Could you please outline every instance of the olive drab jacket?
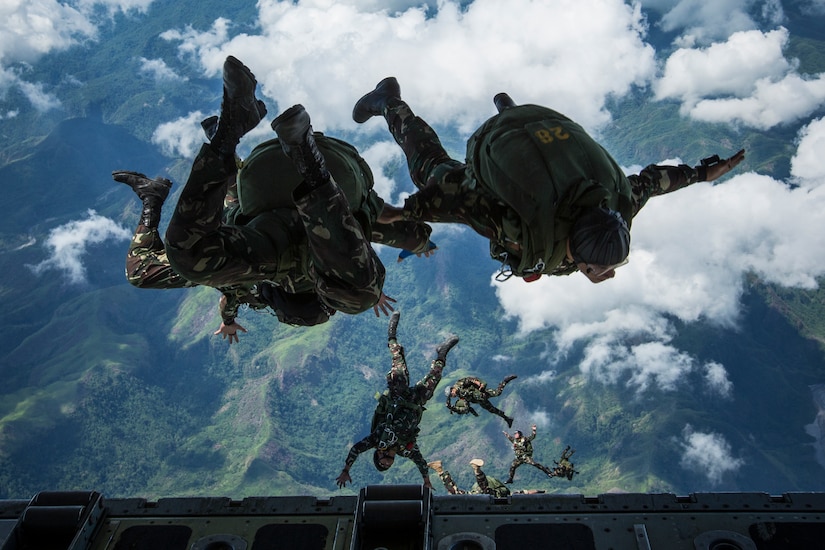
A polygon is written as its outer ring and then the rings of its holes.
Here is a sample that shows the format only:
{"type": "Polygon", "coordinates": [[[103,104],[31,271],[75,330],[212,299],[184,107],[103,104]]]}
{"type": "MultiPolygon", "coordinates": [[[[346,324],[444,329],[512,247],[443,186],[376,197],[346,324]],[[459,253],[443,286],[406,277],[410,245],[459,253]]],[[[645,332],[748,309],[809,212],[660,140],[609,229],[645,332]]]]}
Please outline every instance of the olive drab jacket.
{"type": "Polygon", "coordinates": [[[510,210],[510,218],[503,220],[505,242],[491,241],[490,256],[508,265],[516,276],[552,274],[562,262],[566,254],[566,243],[572,224],[580,210],[585,207],[603,206],[619,212],[630,227],[633,213],[630,182],[614,159],[579,125],[560,113],[545,107],[527,104],[508,108],[486,121],[470,138],[467,145],[467,162],[471,185],[506,204],[510,210]]]}

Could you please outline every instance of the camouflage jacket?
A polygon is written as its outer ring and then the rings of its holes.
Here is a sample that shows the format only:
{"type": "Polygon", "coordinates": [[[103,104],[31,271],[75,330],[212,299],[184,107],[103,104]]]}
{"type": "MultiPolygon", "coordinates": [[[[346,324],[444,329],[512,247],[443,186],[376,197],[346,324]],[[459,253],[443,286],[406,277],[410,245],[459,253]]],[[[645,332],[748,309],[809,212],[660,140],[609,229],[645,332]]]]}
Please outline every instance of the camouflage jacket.
{"type": "MultiPolygon", "coordinates": [[[[398,443],[388,446],[386,450],[394,450],[397,456],[401,456],[412,460],[416,465],[423,478],[429,478],[429,473],[428,466],[415,441],[402,445],[398,443]]],[[[351,467],[361,453],[377,447],[381,441],[383,432],[383,424],[369,435],[353,445],[349,451],[345,463],[347,469],[351,467]]]]}
{"type": "Polygon", "coordinates": [[[513,448],[516,458],[532,457],[533,451],[532,441],[536,436],[536,432],[534,429],[530,435],[524,435],[520,438],[516,438],[508,434],[505,434],[512,443],[513,448]]]}

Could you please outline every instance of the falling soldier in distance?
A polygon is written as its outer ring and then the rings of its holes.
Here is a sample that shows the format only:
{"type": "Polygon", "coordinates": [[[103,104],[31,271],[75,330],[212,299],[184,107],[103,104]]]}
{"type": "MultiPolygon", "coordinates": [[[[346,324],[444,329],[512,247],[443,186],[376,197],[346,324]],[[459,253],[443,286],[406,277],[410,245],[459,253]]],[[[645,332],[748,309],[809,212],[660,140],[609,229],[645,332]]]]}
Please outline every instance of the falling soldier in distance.
{"type": "Polygon", "coordinates": [[[470,376],[462,378],[456,381],[447,392],[446,406],[452,413],[479,416],[471,404],[477,404],[484,409],[504,419],[508,426],[512,428],[513,418],[508,416],[490,402],[490,398],[499,396],[509,382],[517,378],[517,375],[509,375],[502,380],[496,388],[488,389],[486,382],[479,378],[470,376]],[[457,399],[453,404],[452,399],[457,399]]]}
{"type": "Polygon", "coordinates": [[[428,466],[434,470],[441,480],[449,494],[487,494],[499,497],[505,497],[511,494],[510,489],[499,480],[491,476],[486,475],[482,469],[484,462],[482,459],[474,458],[470,462],[476,481],[468,492],[458,488],[448,470],[445,470],[441,460],[429,462],[428,466]]]}
{"type": "Polygon", "coordinates": [[[408,458],[416,464],[422,476],[424,486],[432,488],[427,462],[423,457],[417,444],[419,427],[426,404],[433,395],[442,375],[448,353],[459,341],[458,336],[451,336],[436,348],[436,358],[432,361],[429,372],[411,387],[404,349],[398,342],[396,333],[401,312],[395,311],[391,316],[388,329],[388,345],[392,358],[392,366],[386,377],[387,389],[381,394],[372,419],[370,433],[351,447],[345,461],[345,465],[335,482],[342,488],[352,481],[349,471],[360,454],[374,448],[373,463],[377,470],[386,471],[393,465],[396,455],[408,458]]]}
{"type": "Polygon", "coordinates": [[[506,431],[503,432],[505,436],[511,443],[515,457],[511,465],[508,478],[505,482],[508,484],[513,483],[516,469],[523,464],[528,464],[537,468],[549,476],[553,476],[552,471],[547,467],[533,460],[533,448],[532,441],[536,436],[537,428],[535,424],[531,426],[531,435],[525,436],[520,430],[516,430],[512,436],[506,431]]]}

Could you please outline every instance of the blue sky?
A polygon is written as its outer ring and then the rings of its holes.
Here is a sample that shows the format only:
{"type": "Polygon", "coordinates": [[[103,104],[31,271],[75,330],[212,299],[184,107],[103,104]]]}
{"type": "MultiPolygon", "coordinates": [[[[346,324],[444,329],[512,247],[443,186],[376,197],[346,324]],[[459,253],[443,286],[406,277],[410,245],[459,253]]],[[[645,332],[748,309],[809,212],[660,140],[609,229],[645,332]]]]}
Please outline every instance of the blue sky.
{"type": "MultiPolygon", "coordinates": [[[[585,344],[582,377],[611,384],[627,373],[639,392],[651,386],[674,390],[688,373],[702,372],[710,390],[723,398],[733,392],[722,364],[701,364],[672,344],[674,332],[670,319],[735,326],[741,312],[744,275],[751,272],[778,285],[814,289],[825,272],[825,121],[821,116],[825,98],[825,74],[804,74],[786,52],[790,37],[781,0],[650,0],[634,3],[611,0],[507,0],[477,0],[460,5],[452,2],[305,0],[296,3],[262,0],[257,3],[257,25],[239,35],[236,22],[220,19],[207,28],[170,28],[160,36],[176,47],[176,59],[135,59],[143,72],[157,79],[157,85],[192,75],[219,78],[224,58],[231,53],[245,62],[259,78],[261,95],[270,108],[269,119],[296,102],[307,106],[317,130],[361,132],[379,141],[363,153],[375,171],[401,154],[379,119],[357,126],[349,117],[354,101],[390,73],[400,79],[403,95],[417,113],[437,127],[452,127],[467,135],[493,113],[492,95],[505,90],[519,103],[542,103],[569,115],[595,134],[610,121],[609,100],[639,89],[650,90],[651,101],[677,101],[682,115],[697,121],[768,131],[775,127],[798,129],[789,181],[779,181],[767,175],[740,170],[717,185],[703,184],[651,201],[634,221],[631,260],[610,282],[595,286],[582,277],[548,278],[529,284],[514,279],[503,284],[490,280],[507,315],[518,320],[522,333],[549,328],[560,351],[585,344]],[[662,52],[649,41],[653,30],[674,38],[662,52]],[[189,72],[172,71],[184,61],[189,72]],[[652,13],[660,26],[651,28],[652,13]]],[[[25,68],[49,52],[89,47],[111,13],[124,12],[136,22],[152,15],[152,0],[102,1],[6,0],[0,4],[0,119],[15,115],[3,107],[2,94],[15,87],[27,94],[33,108],[44,111],[60,104],[59,92],[47,84],[29,80],[25,68]]],[[[191,157],[203,139],[198,122],[216,108],[215,104],[158,125],[153,142],[170,154],[191,157]]],[[[410,183],[378,177],[378,192],[396,205],[413,189],[410,183]]],[[[716,436],[689,429],[683,435],[686,446],[711,445],[726,451],[716,436]]],[[[699,159],[649,159],[627,168],[630,173],[649,163],[696,163],[699,159]]],[[[272,136],[268,124],[262,124],[244,140],[251,144],[272,136]]],[[[825,14],[825,0],[801,2],[811,14],[825,14]]],[[[721,145],[707,154],[733,155],[739,144],[721,145]]],[[[66,242],[59,226],[52,237],[56,243],[66,242]]],[[[80,255],[76,248],[64,250],[76,260],[80,255]]]]}

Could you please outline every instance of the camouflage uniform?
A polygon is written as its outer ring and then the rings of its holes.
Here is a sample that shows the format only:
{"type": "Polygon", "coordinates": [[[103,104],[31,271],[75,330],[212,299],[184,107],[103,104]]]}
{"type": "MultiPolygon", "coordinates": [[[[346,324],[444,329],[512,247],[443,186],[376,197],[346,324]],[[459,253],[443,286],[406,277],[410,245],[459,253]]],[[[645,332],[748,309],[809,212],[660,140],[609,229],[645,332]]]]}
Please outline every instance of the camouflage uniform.
{"type": "Polygon", "coordinates": [[[559,461],[554,461],[555,466],[552,470],[551,477],[565,477],[569,480],[572,480],[574,475],[580,473],[574,469],[574,464],[568,459],[575,453],[575,449],[571,450],[570,446],[567,446],[562,453],[559,461]]]}
{"type": "Polygon", "coordinates": [[[511,492],[496,479],[488,476],[479,468],[475,472],[476,481],[469,491],[466,491],[458,488],[448,470],[443,470],[438,474],[447,491],[451,494],[487,494],[495,496],[506,496],[511,492]],[[492,489],[493,486],[498,488],[498,490],[492,489]]]}
{"type": "MultiPolygon", "coordinates": [[[[136,229],[127,253],[125,269],[127,279],[130,284],[140,289],[166,289],[187,288],[199,286],[197,283],[187,280],[171,267],[157,226],[149,227],[140,222],[136,229]]],[[[219,288],[227,301],[221,304],[220,312],[222,319],[226,324],[231,324],[237,315],[239,308],[245,304],[255,309],[265,309],[268,305],[259,298],[256,285],[233,285],[235,286],[219,288]]],[[[234,219],[239,210],[235,181],[232,181],[224,198],[223,220],[234,219]]]]}
{"type": "Polygon", "coordinates": [[[523,464],[528,464],[539,469],[549,476],[553,476],[551,470],[545,466],[534,461],[532,457],[533,453],[532,441],[536,435],[536,431],[533,427],[531,435],[517,438],[505,432],[505,436],[513,445],[513,449],[515,456],[510,468],[507,483],[512,483],[517,468],[523,464]]]}
{"type": "Polygon", "coordinates": [[[296,199],[294,208],[282,208],[262,213],[243,225],[229,225],[222,223],[223,203],[228,179],[238,168],[232,163],[226,163],[209,145],[204,145],[196,158],[166,233],[167,255],[172,268],[190,281],[215,287],[251,285],[261,281],[271,281],[291,293],[315,292],[326,306],[347,313],[358,313],[376,305],[382,293],[385,269],[352,215],[345,197],[333,180],[296,199]]]}
{"type": "Polygon", "coordinates": [[[458,380],[453,384],[452,389],[455,393],[454,397],[458,399],[455,405],[451,403],[453,392],[448,393],[446,404],[451,413],[464,414],[470,413],[478,417],[478,415],[470,404],[474,403],[486,410],[506,420],[510,424],[513,420],[490,402],[488,398],[499,396],[508,382],[516,377],[506,377],[495,389],[488,389],[486,383],[482,380],[476,377],[465,377],[458,380]]]}
{"type": "Polygon", "coordinates": [[[391,403],[389,411],[385,418],[378,420],[370,434],[352,446],[345,461],[345,468],[348,470],[360,454],[370,449],[378,448],[383,451],[394,450],[397,456],[408,458],[414,462],[424,478],[428,478],[428,466],[416,442],[421,415],[425,409],[424,405],[432,397],[437,386],[441,379],[445,363],[440,359],[433,360],[429,372],[413,386],[409,386],[409,373],[405,358],[404,348],[394,338],[387,343],[392,356],[392,366],[386,377],[388,389],[386,393],[391,403]],[[397,414],[402,407],[408,410],[418,410],[418,414],[397,414]]]}
{"type": "Polygon", "coordinates": [[[150,228],[140,224],[136,230],[127,253],[126,264],[126,276],[129,283],[136,287],[147,289],[168,289],[192,287],[197,285],[187,280],[170,267],[165,248],[157,228],[150,228]]]}
{"type": "MultiPolygon", "coordinates": [[[[391,133],[406,155],[411,178],[419,190],[405,200],[404,217],[414,220],[461,223],[469,226],[480,235],[499,245],[514,259],[521,255],[521,245],[508,237],[508,225],[519,219],[518,214],[494,196],[476,187],[473,174],[466,164],[449,157],[432,128],[424,121],[415,115],[402,99],[390,98],[383,113],[391,133]]],[[[632,216],[636,215],[650,197],[675,191],[706,178],[706,167],[694,168],[686,165],[672,166],[649,165],[637,175],[628,176],[632,195],[632,216]]],[[[557,266],[547,266],[547,273],[553,275],[567,275],[577,270],[576,265],[565,258],[557,266]]]]}

